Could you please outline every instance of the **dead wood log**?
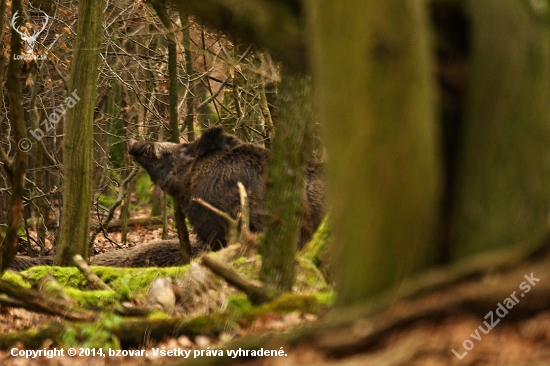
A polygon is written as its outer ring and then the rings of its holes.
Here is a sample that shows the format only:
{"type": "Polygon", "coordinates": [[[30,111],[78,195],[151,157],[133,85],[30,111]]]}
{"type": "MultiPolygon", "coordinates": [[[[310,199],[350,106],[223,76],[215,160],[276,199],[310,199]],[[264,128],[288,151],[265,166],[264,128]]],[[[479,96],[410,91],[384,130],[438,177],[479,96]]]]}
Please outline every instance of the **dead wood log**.
{"type": "Polygon", "coordinates": [[[77,321],[92,321],[98,317],[96,313],[83,309],[79,309],[69,302],[50,296],[43,292],[31,289],[27,289],[11,283],[4,280],[0,280],[0,293],[3,293],[19,301],[23,307],[29,310],[63,317],[65,319],[77,321]]]}
{"type": "MultiPolygon", "coordinates": [[[[136,218],[132,218],[128,219],[128,227],[141,226],[141,227],[156,226],[163,224],[163,218],[155,216],[156,217],[136,218]]],[[[120,230],[122,224],[121,220],[117,219],[116,220],[112,220],[109,224],[105,225],[105,228],[108,232],[113,231],[120,230]]],[[[174,215],[172,214],[167,215],[167,219],[174,219],[174,215]]]]}
{"type": "MultiPolygon", "coordinates": [[[[179,266],[183,264],[180,247],[178,240],[158,240],[138,245],[134,247],[122,249],[100,254],[90,257],[88,264],[98,266],[123,267],[129,268],[148,267],[154,266],[163,267],[179,266]]],[[[54,261],[54,256],[49,256],[32,258],[25,256],[17,256],[10,267],[11,270],[22,271],[34,266],[41,265],[53,265],[54,261]]],[[[203,243],[195,239],[191,239],[193,258],[204,252],[204,248],[203,243]]]]}
{"type": "MultiPolygon", "coordinates": [[[[131,227],[138,226],[145,227],[161,225],[163,224],[163,218],[160,216],[155,216],[151,217],[137,218],[132,218],[128,219],[128,226],[131,227]]],[[[113,231],[120,230],[122,224],[120,219],[114,219],[106,225],[103,226],[108,232],[113,231]]],[[[47,230],[55,230],[58,226],[56,220],[52,219],[46,224],[47,230]]],[[[92,220],[91,226],[92,230],[98,227],[98,224],[96,220],[92,220]]],[[[168,214],[167,217],[169,219],[174,219],[174,214],[168,214]]],[[[30,226],[38,224],[31,220],[29,223],[30,226]]]]}
{"type": "MultiPolygon", "coordinates": [[[[206,335],[215,336],[224,330],[225,324],[218,324],[218,322],[212,321],[206,316],[199,316],[199,317],[188,319],[183,319],[180,317],[175,317],[159,319],[125,319],[109,330],[120,340],[122,348],[135,347],[143,346],[145,339],[149,342],[160,342],[168,336],[173,336],[177,337],[183,335],[191,337],[198,335],[206,335]]],[[[79,332],[85,324],[52,322],[40,329],[28,329],[17,332],[8,333],[0,335],[0,349],[6,349],[11,347],[18,342],[23,343],[27,349],[41,349],[43,342],[47,339],[54,340],[54,344],[62,344],[61,336],[65,333],[66,327],[70,327],[79,332]]]]}

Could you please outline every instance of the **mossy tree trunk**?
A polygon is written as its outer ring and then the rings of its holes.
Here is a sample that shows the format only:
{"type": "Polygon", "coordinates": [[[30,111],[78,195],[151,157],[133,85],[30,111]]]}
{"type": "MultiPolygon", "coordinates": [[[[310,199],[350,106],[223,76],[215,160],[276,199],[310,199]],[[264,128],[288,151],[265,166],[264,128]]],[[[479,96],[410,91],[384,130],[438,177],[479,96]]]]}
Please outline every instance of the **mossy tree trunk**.
{"type": "Polygon", "coordinates": [[[71,71],[69,94],[74,92],[80,99],[73,108],[67,108],[66,120],[64,126],[63,154],[64,172],[62,217],[60,227],[59,241],[57,251],[56,264],[66,266],[72,265],[72,257],[78,253],[84,258],[88,257],[89,227],[92,195],[93,175],[93,169],[92,162],[94,109],[97,91],[97,84],[102,36],[102,18],[103,0],[80,0],[78,7],[78,25],[71,71]]]}
{"type": "Polygon", "coordinates": [[[262,263],[260,274],[260,280],[278,289],[285,291],[291,290],[294,279],[295,256],[302,218],[302,194],[307,164],[310,156],[313,130],[312,125],[312,104],[311,79],[300,73],[283,67],[281,82],[279,88],[279,105],[280,109],[277,127],[271,146],[271,151],[267,177],[267,211],[265,237],[263,242],[262,263]]]}
{"type": "Polygon", "coordinates": [[[529,8],[534,3],[515,0],[497,0],[473,1],[467,3],[472,25],[471,41],[472,47],[468,79],[468,90],[463,128],[463,148],[459,155],[454,210],[451,220],[450,241],[453,245],[451,249],[451,256],[456,259],[486,250],[515,245],[533,246],[539,244],[548,231],[548,214],[550,210],[550,190],[547,185],[550,174],[550,29],[548,25],[548,4],[544,15],[537,12],[537,8],[529,8]]]}
{"type": "MultiPolygon", "coordinates": [[[[7,71],[6,86],[8,95],[10,124],[12,129],[15,154],[11,160],[2,149],[1,153],[1,160],[11,185],[9,204],[9,211],[7,217],[7,229],[4,237],[0,237],[0,276],[7,269],[17,254],[19,244],[18,233],[22,223],[23,215],[23,198],[28,160],[28,152],[22,151],[20,142],[27,138],[27,133],[23,115],[22,99],[21,60],[15,60],[15,55],[19,56],[22,52],[21,36],[12,28],[11,33],[11,51],[7,71]]],[[[23,4],[21,0],[12,0],[12,12],[23,12],[23,4]]],[[[5,9],[5,1],[0,3],[5,9]]]]}
{"type": "Polygon", "coordinates": [[[339,304],[344,305],[360,302],[397,282],[413,272],[431,265],[435,257],[434,236],[439,197],[440,169],[437,153],[437,133],[435,119],[433,67],[428,46],[428,26],[425,4],[422,0],[370,1],[350,1],[310,0],[306,2],[312,41],[312,57],[316,82],[316,90],[329,160],[328,171],[332,202],[331,211],[333,234],[332,252],[339,304]]]}

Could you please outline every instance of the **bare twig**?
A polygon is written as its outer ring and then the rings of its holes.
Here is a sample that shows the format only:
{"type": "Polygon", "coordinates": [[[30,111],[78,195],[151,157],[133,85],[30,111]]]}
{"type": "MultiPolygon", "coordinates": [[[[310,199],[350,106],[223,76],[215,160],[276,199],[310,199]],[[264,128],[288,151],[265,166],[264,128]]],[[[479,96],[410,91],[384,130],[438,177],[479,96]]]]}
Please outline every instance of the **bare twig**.
{"type": "Polygon", "coordinates": [[[4,168],[8,174],[11,174],[11,161],[7,155],[4,149],[0,145],[0,164],[1,162],[4,166],[4,168]]]}
{"type": "Polygon", "coordinates": [[[117,199],[110,209],[106,219],[102,222],[100,221],[98,225],[93,229],[93,233],[91,237],[89,246],[92,246],[96,236],[100,232],[104,232],[105,228],[113,218],[116,210],[122,203],[124,199],[124,194],[125,196],[127,186],[130,182],[137,174],[140,168],[134,167],[132,171],[120,186],[120,187],[117,199]]]}
{"type": "MultiPolygon", "coordinates": [[[[224,88],[227,82],[231,79],[231,75],[229,75],[219,86],[217,91],[213,93],[210,97],[206,99],[197,106],[196,108],[197,112],[199,110],[206,105],[216,98],[221,92],[224,88]]],[[[253,46],[251,44],[239,59],[239,63],[240,61],[241,63],[251,50],[253,46]]]]}

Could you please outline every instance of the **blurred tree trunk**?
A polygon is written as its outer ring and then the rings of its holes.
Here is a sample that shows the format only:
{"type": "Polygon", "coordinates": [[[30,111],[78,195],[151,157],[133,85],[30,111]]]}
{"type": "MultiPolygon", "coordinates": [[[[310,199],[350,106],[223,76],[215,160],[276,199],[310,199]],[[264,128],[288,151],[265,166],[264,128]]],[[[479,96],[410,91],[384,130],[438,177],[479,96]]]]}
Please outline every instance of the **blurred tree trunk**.
{"type": "MultiPolygon", "coordinates": [[[[1,150],[1,160],[11,185],[11,195],[9,201],[9,210],[7,220],[7,229],[4,236],[0,238],[0,276],[7,269],[17,254],[19,244],[18,239],[18,232],[21,226],[23,217],[23,198],[28,160],[28,151],[22,151],[21,141],[31,142],[27,140],[27,133],[23,115],[23,110],[21,70],[22,64],[21,60],[15,60],[14,56],[22,53],[21,36],[12,28],[11,33],[11,51],[7,71],[6,86],[9,105],[9,117],[13,136],[15,156],[11,159],[7,156],[4,150],[1,150]]],[[[12,0],[12,12],[23,12],[23,4],[21,0],[12,0]]],[[[1,4],[5,12],[5,4],[3,0],[1,4]]]]}
{"type": "Polygon", "coordinates": [[[302,194],[307,164],[310,157],[313,131],[312,124],[312,103],[311,80],[302,74],[283,68],[281,82],[279,86],[279,103],[280,109],[277,128],[272,142],[267,178],[267,211],[265,237],[263,241],[262,264],[260,274],[260,279],[278,289],[285,291],[290,291],[294,282],[295,255],[302,219],[302,194]]]}
{"type": "Polygon", "coordinates": [[[450,241],[453,245],[451,249],[451,256],[456,259],[486,250],[515,245],[534,246],[539,244],[548,231],[548,214],[550,210],[550,191],[547,186],[550,173],[550,151],[548,143],[550,139],[550,30],[546,19],[538,18],[537,9],[529,7],[534,3],[514,0],[467,1],[472,27],[472,48],[468,79],[468,90],[463,128],[463,147],[459,155],[454,210],[451,220],[450,241]]]}
{"type": "Polygon", "coordinates": [[[97,92],[96,88],[98,75],[102,34],[102,18],[103,0],[80,0],[78,7],[78,27],[71,70],[69,94],[75,93],[80,99],[73,108],[67,108],[63,145],[64,175],[62,215],[59,240],[57,251],[56,264],[66,266],[72,265],[72,257],[78,253],[84,258],[88,257],[89,227],[92,195],[93,173],[92,161],[94,108],[97,92]]]}
{"type": "Polygon", "coordinates": [[[396,283],[413,272],[431,265],[435,257],[434,234],[438,208],[440,175],[437,157],[437,132],[435,119],[433,67],[428,46],[428,26],[425,5],[421,0],[377,1],[350,1],[308,0],[307,4],[310,30],[313,42],[312,57],[316,81],[316,91],[329,159],[328,172],[331,192],[334,266],[339,304],[346,305],[359,302],[396,283]]]}

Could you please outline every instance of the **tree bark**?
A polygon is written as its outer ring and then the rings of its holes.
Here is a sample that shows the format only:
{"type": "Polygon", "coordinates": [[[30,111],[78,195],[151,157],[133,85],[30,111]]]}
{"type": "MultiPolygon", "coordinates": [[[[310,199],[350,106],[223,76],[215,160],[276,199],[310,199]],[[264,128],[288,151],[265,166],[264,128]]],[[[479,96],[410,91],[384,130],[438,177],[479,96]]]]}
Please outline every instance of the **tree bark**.
{"type": "MultiPolygon", "coordinates": [[[[152,5],[164,26],[169,33],[167,34],[168,62],[169,86],[170,133],[170,141],[176,143],[180,143],[179,138],[179,126],[177,72],[177,47],[174,27],[166,10],[166,6],[164,1],[152,1],[152,5]]],[[[185,214],[181,206],[174,202],[174,214],[178,235],[180,242],[184,263],[189,263],[191,259],[191,246],[187,227],[185,214]]]]}
{"type": "Polygon", "coordinates": [[[550,139],[550,115],[547,110],[550,103],[550,30],[546,22],[536,18],[536,14],[529,4],[514,0],[489,0],[485,1],[468,1],[468,6],[472,24],[472,48],[468,79],[469,90],[467,95],[463,128],[463,146],[459,156],[456,187],[450,233],[451,257],[456,260],[481,251],[518,245],[534,247],[540,244],[548,230],[548,213],[550,209],[550,194],[547,179],[550,174],[550,151],[547,144],[550,139]]]}
{"type": "Polygon", "coordinates": [[[191,44],[190,29],[191,25],[190,16],[180,11],[179,15],[182,26],[182,46],[184,47],[185,61],[185,69],[187,80],[187,89],[192,92],[188,94],[186,102],[186,115],[184,121],[184,125],[187,131],[188,141],[189,143],[195,140],[194,124],[196,87],[197,81],[193,81],[195,74],[193,63],[193,54],[191,50],[191,44]]]}
{"type": "Polygon", "coordinates": [[[263,242],[262,263],[260,274],[260,280],[280,290],[290,291],[294,280],[294,261],[302,218],[302,194],[307,164],[311,153],[312,133],[312,103],[311,80],[303,74],[295,72],[287,68],[283,68],[279,97],[280,113],[276,132],[272,142],[267,179],[267,211],[265,237],[263,242]]]}
{"type": "MultiPolygon", "coordinates": [[[[16,256],[19,244],[18,236],[18,232],[21,226],[23,217],[23,198],[28,160],[28,152],[22,151],[20,142],[27,138],[27,133],[23,117],[22,98],[21,73],[22,62],[15,59],[15,55],[20,56],[22,52],[21,37],[12,27],[11,34],[11,50],[7,73],[6,85],[8,94],[10,123],[13,133],[13,139],[17,145],[13,159],[8,158],[3,149],[1,151],[3,164],[12,188],[9,202],[8,225],[5,237],[0,237],[0,275],[2,275],[16,256]]],[[[14,0],[12,3],[12,12],[23,12],[23,4],[21,0],[14,0]]],[[[5,6],[4,1],[1,5],[5,6]]]]}
{"type": "Polygon", "coordinates": [[[79,100],[73,108],[67,108],[66,121],[64,125],[63,155],[64,163],[64,174],[62,214],[56,264],[64,266],[72,266],[72,256],[79,254],[86,259],[88,255],[89,227],[92,196],[93,172],[92,160],[94,108],[97,91],[96,87],[98,75],[102,34],[102,18],[103,0],[81,0],[78,6],[78,27],[72,64],[69,93],[78,96],[79,100]]]}
{"type": "Polygon", "coordinates": [[[312,58],[316,81],[318,102],[328,156],[329,187],[331,192],[334,267],[339,306],[360,302],[396,283],[413,272],[432,265],[434,256],[434,223],[437,217],[440,173],[437,156],[436,129],[434,114],[433,68],[428,47],[428,29],[424,3],[418,0],[382,1],[351,1],[345,2],[309,0],[307,4],[310,31],[313,41],[312,58]]]}

